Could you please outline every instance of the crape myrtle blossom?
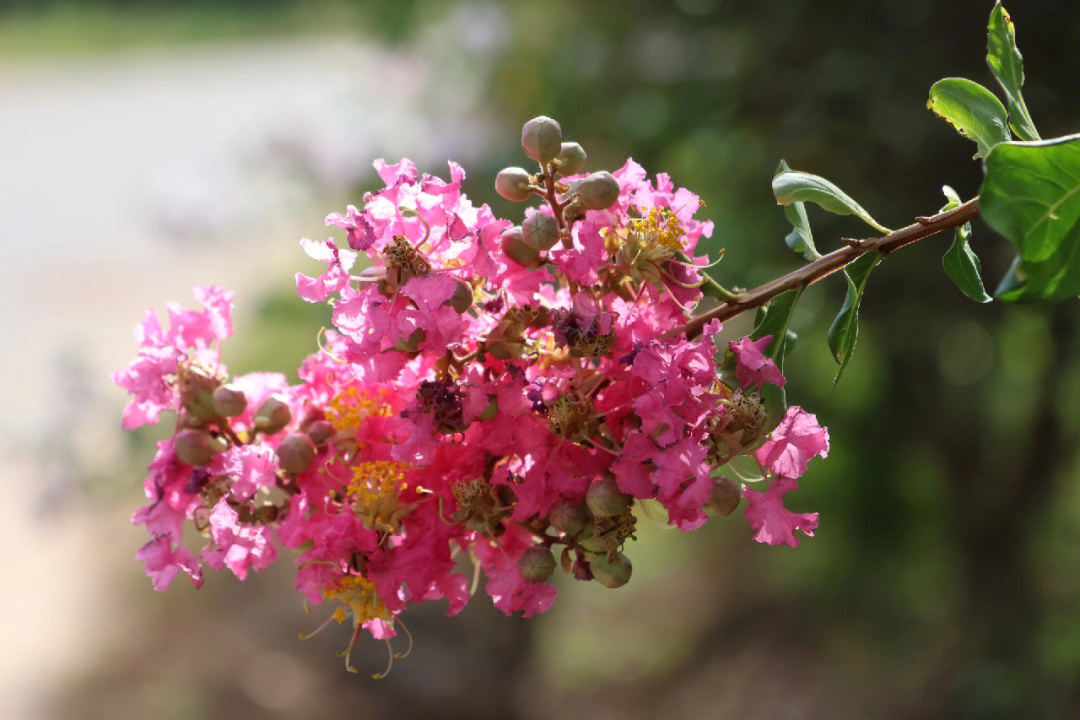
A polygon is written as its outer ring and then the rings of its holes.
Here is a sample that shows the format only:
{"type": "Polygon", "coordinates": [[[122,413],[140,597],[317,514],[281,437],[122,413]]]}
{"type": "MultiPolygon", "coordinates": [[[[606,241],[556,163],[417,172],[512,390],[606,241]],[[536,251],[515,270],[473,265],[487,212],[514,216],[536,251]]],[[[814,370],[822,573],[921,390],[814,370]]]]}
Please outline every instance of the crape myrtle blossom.
{"type": "Polygon", "coordinates": [[[534,175],[515,167],[500,173],[497,189],[516,201],[537,195],[547,201],[519,228],[462,194],[463,170],[451,162],[448,180],[422,173],[408,160],[374,163],[384,186],[325,222],[346,232],[344,247],[334,240],[303,240],[302,249],[323,268],[295,276],[301,299],[331,304],[333,326],[319,333],[318,349],[302,363],[295,386],[274,372],[230,377],[217,358],[217,344],[231,334],[231,294],[216,288],[196,289],[201,311],[170,306],[167,331],[151,312],[136,331],[139,353],[112,378],[132,396],[122,423],[131,428],[175,414],[175,433],[159,443],[145,483],[149,503],[133,517],[152,537],[137,555],[159,591],[183,573],[200,586],[204,567],[226,568],[241,580],[279,560],[281,547],[296,550],[296,587],[309,604],[329,604],[328,619],[353,626],[350,651],[363,631],[390,644],[404,627],[400,616],[412,602],[444,600],[450,616],[460,611],[481,584],[500,611],[528,616],[548,610],[558,591],[548,580],[557,566],[575,578],[617,588],[629,580],[633,565],[623,551],[634,536],[639,506],[656,505],[672,525],[689,532],[747,498],[746,519],[759,543],[796,545],[793,530],[814,533],[818,515],[790,513],[782,502],[812,457],[828,453],[828,435],[811,414],[793,406],[773,429],[759,392],[763,383],[785,384],[768,348],[771,338],[741,339],[718,350],[719,321],[694,337],[678,330],[700,298],[706,260],[695,248],[714,228],[696,217],[702,205],[693,193],[629,160],[615,173],[581,174],[576,143],[550,142],[552,120],[523,132],[523,149],[542,164],[534,175]],[[720,469],[739,455],[759,465],[764,492],[736,486],[720,469]],[[726,385],[719,366],[732,365],[739,384],[726,385]]]}

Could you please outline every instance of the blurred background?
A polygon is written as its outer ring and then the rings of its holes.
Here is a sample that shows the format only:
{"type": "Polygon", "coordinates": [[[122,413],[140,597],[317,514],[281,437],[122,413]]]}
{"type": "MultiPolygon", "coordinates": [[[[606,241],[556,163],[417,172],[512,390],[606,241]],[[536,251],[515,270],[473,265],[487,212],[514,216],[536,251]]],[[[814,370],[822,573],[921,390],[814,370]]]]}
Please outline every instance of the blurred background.
{"type": "MultiPolygon", "coordinates": [[[[349,641],[345,627],[299,642],[325,616],[304,614],[288,561],[243,583],[215,574],[198,593],[181,578],[168,593],[156,594],[133,556],[146,538],[129,524],[158,429],[123,435],[118,428],[124,397],[106,378],[135,352],[130,330],[147,307],[190,301],[191,286],[215,282],[237,290],[236,337],[224,347],[229,369],[294,371],[327,317],[295,296],[292,273],[314,268],[297,247],[300,237],[327,237],[322,220],[375,185],[372,158],[410,156],[426,171],[443,174],[448,157],[467,167],[466,193],[512,219],[521,211],[493,195],[492,180],[499,167],[521,164],[519,125],[535,114],[550,114],[589,151],[591,169],[619,167],[627,155],[701,194],[727,257],[715,272],[722,281],[753,286],[798,264],[781,240],[789,229],[768,188],[777,161],[828,176],[891,227],[942,206],[942,182],[971,197],[981,178],[971,146],[923,108],[932,81],[954,74],[992,83],[984,61],[989,0],[573,2],[315,2],[0,2],[0,262],[7,270],[0,292],[5,413],[0,414],[0,482],[6,505],[0,538],[8,553],[0,571],[0,716],[7,718],[193,718],[410,717],[1076,718],[1080,712],[1080,312],[1076,301],[1053,306],[975,305],[959,294],[940,268],[948,238],[933,238],[891,257],[875,275],[863,304],[858,351],[837,390],[824,333],[843,296],[839,281],[808,290],[793,324],[802,338],[788,362],[789,394],[829,426],[834,445],[827,462],[815,462],[790,505],[821,514],[819,533],[796,550],[757,545],[739,512],[688,536],[643,519],[632,582],[617,592],[564,580],[554,610],[532,621],[504,617],[481,595],[456,619],[437,606],[407,613],[417,648],[382,682],[366,679],[386,661],[379,642],[362,642],[357,677],[334,655],[349,641]]],[[[1044,137],[1080,130],[1080,7],[1070,0],[1009,3],[1025,58],[1027,103],[1044,137]]],[[[1011,248],[977,223],[973,240],[991,287],[1007,266],[1011,248]]],[[[863,228],[810,209],[819,249],[863,228]]]]}

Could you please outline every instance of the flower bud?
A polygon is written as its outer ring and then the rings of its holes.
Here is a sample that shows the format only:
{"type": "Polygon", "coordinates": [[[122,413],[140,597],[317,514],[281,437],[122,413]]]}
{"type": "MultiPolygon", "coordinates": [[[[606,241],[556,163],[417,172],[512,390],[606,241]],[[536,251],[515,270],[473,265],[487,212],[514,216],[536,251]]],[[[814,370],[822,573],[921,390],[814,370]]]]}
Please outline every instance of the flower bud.
{"type": "Polygon", "coordinates": [[[553,504],[548,513],[548,520],[553,528],[570,536],[576,536],[583,530],[588,520],[588,513],[586,509],[581,503],[572,501],[568,499],[563,499],[553,504]]]}
{"type": "Polygon", "coordinates": [[[199,466],[208,464],[215,454],[224,448],[220,441],[216,441],[209,433],[197,429],[189,428],[179,432],[173,440],[173,449],[178,459],[185,464],[199,466]]]}
{"type": "Polygon", "coordinates": [[[457,279],[454,293],[446,303],[460,314],[464,313],[471,307],[474,296],[472,287],[467,282],[457,279]]]}
{"type": "Polygon", "coordinates": [[[243,392],[232,386],[226,385],[222,385],[213,392],[212,399],[213,408],[217,414],[226,417],[234,417],[243,413],[247,405],[247,399],[243,392]]]}
{"type": "Polygon", "coordinates": [[[626,584],[630,579],[632,572],[632,562],[621,552],[615,554],[614,560],[608,561],[607,556],[599,553],[589,557],[589,567],[595,579],[607,588],[617,588],[626,584]]]}
{"type": "Polygon", "coordinates": [[[531,583],[541,582],[550,577],[556,566],[556,560],[548,547],[537,545],[526,549],[518,560],[518,567],[525,580],[531,583]]]}
{"type": "Polygon", "coordinates": [[[513,202],[523,202],[529,199],[532,192],[530,188],[530,174],[521,167],[507,167],[498,173],[495,180],[495,188],[497,193],[504,198],[513,202]]]}
{"type": "Polygon", "coordinates": [[[534,211],[524,221],[522,225],[522,236],[525,244],[539,251],[545,251],[551,248],[559,239],[559,231],[558,224],[554,217],[539,211],[534,211]]]}
{"type": "Polygon", "coordinates": [[[532,159],[544,163],[549,162],[557,156],[561,149],[562,138],[560,125],[554,120],[546,116],[539,116],[530,120],[523,126],[521,140],[523,149],[526,155],[532,159]]]}
{"type": "Polygon", "coordinates": [[[290,473],[302,473],[311,465],[316,453],[315,445],[309,435],[294,432],[286,434],[282,439],[276,451],[281,469],[290,473]]]}
{"type": "Polygon", "coordinates": [[[559,173],[562,175],[570,175],[578,173],[584,165],[587,156],[581,145],[575,142],[563,142],[557,158],[559,162],[559,173]]]}
{"type": "Polygon", "coordinates": [[[619,490],[615,479],[608,474],[600,479],[594,481],[587,490],[586,497],[586,503],[591,513],[596,517],[610,517],[618,515],[630,504],[631,498],[619,490]]]}
{"type": "Polygon", "coordinates": [[[741,495],[737,485],[732,479],[725,476],[721,476],[712,479],[714,485],[709,498],[703,507],[710,513],[721,516],[726,516],[732,513],[737,507],[740,501],[741,495]]]}
{"type": "Polygon", "coordinates": [[[278,396],[270,395],[258,408],[254,417],[254,430],[268,434],[275,434],[285,427],[291,420],[291,411],[286,402],[278,396]]]}
{"type": "Polygon", "coordinates": [[[316,446],[321,445],[328,441],[336,432],[333,426],[327,420],[318,420],[310,424],[306,431],[308,436],[316,446]]]}
{"type": "Polygon", "coordinates": [[[191,417],[199,419],[205,419],[213,417],[215,413],[212,401],[212,394],[218,386],[219,379],[202,371],[192,370],[182,374],[182,380],[180,384],[181,396],[181,404],[191,417]]]}
{"type": "Polygon", "coordinates": [[[599,171],[591,174],[576,185],[576,192],[583,205],[589,209],[598,210],[606,209],[616,202],[620,192],[618,183],[608,171],[599,171]]]}
{"type": "Polygon", "coordinates": [[[501,235],[503,251],[511,260],[524,267],[529,268],[541,266],[542,262],[538,250],[525,244],[521,227],[515,226],[504,231],[501,235]]]}

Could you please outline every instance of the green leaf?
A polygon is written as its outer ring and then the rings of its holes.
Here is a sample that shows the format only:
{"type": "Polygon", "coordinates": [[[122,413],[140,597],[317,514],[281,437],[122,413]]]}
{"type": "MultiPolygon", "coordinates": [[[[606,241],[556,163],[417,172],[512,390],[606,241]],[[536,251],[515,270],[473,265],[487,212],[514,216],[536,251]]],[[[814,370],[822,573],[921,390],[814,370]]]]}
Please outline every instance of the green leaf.
{"type": "MultiPolygon", "coordinates": [[[[981,278],[981,265],[978,257],[970,247],[971,223],[966,223],[956,230],[953,244],[942,259],[944,269],[960,290],[971,299],[983,303],[992,301],[992,297],[987,294],[981,278]]],[[[947,185],[942,188],[949,202],[939,211],[944,212],[960,205],[961,200],[952,187],[947,185]]]]}
{"type": "Polygon", "coordinates": [[[976,142],[978,148],[977,157],[982,158],[997,144],[1011,139],[1008,127],[1008,116],[1005,108],[991,92],[977,83],[963,78],[946,78],[935,83],[931,88],[927,107],[951,125],[962,135],[976,142]]]}
{"type": "Polygon", "coordinates": [[[1019,257],[995,292],[1000,298],[1011,301],[1055,301],[1080,295],[1080,134],[1036,142],[1011,142],[998,145],[986,158],[984,179],[980,193],[980,213],[990,226],[1019,247],[1019,257]]]}
{"type": "MultiPolygon", "coordinates": [[[[750,337],[755,340],[767,335],[773,335],[772,341],[763,353],[767,357],[772,358],[782,373],[786,355],[794,346],[797,336],[789,329],[790,321],[802,292],[801,288],[785,292],[772,299],[763,313],[759,313],[758,321],[750,337]]],[[[785,388],[766,383],[761,389],[761,396],[769,415],[770,423],[774,424],[779,422],[787,408],[785,388]]]]}
{"type": "Polygon", "coordinates": [[[832,213],[843,215],[855,215],[868,225],[885,234],[891,231],[877,222],[861,206],[834,184],[822,177],[801,171],[783,170],[775,175],[772,182],[772,188],[778,204],[785,205],[802,202],[812,202],[832,213]]]}
{"type": "MultiPolygon", "coordinates": [[[[811,261],[821,257],[815,246],[804,204],[803,202],[795,202],[783,207],[785,215],[794,228],[785,238],[785,243],[794,251],[803,255],[806,260],[811,261]]],[[[776,174],[791,170],[785,161],[781,159],[776,174]]]]}
{"type": "Polygon", "coordinates": [[[850,360],[856,344],[858,329],[858,312],[870,272],[881,261],[882,255],[876,252],[867,252],[849,264],[844,272],[848,285],[844,302],[828,331],[828,343],[834,358],[840,366],[833,383],[834,387],[838,383],[850,360]]]}
{"type": "Polygon", "coordinates": [[[999,1],[992,10],[988,25],[988,43],[987,64],[1004,91],[1008,104],[1009,124],[1013,131],[1022,141],[1038,141],[1040,137],[1031,119],[1021,92],[1024,81],[1022,57],[1015,43],[1015,29],[1009,15],[999,1]]]}

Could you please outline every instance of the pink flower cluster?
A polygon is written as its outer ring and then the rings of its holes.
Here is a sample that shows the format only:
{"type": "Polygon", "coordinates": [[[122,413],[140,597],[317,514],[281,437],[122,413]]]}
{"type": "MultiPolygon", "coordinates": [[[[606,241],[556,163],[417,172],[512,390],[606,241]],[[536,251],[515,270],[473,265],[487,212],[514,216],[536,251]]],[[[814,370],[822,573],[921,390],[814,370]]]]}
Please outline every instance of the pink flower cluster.
{"type": "Polygon", "coordinates": [[[276,561],[279,545],[298,551],[297,589],[312,603],[336,602],[332,618],[383,639],[393,637],[401,614],[411,602],[446,599],[451,616],[466,604],[482,569],[492,602],[506,613],[544,613],[557,596],[549,577],[557,566],[578,579],[618,587],[628,581],[632,566],[622,549],[635,532],[635,506],[655,502],[681,530],[692,530],[746,499],[745,516],[760,543],[798,545],[794,530],[813,535],[818,514],[794,514],[782,504],[813,457],[828,454],[828,434],[807,411],[794,407],[771,429],[758,390],[786,381],[767,352],[771,338],[743,339],[719,349],[717,321],[695,338],[679,330],[702,295],[695,247],[713,226],[694,218],[701,204],[695,195],[629,161],[612,175],[618,192],[602,210],[575,202],[575,185],[592,176],[558,174],[558,162],[543,164],[528,188],[549,201],[531,222],[558,231],[549,247],[522,246],[522,231],[461,194],[464,171],[451,162],[448,181],[421,173],[409,160],[374,163],[385,188],[365,195],[361,206],[328,216],[326,223],[346,231],[347,248],[330,240],[301,242],[306,253],[326,267],[317,276],[296,275],[298,294],[308,302],[330,302],[334,325],[300,369],[298,386],[271,372],[229,377],[218,357],[217,344],[231,334],[232,294],[211,286],[195,290],[201,311],[170,306],[167,331],[150,312],[136,331],[139,354],[112,378],[132,396],[122,421],[126,429],[157,421],[162,412],[176,413],[176,433],[159,443],[144,486],[150,502],[133,516],[153,537],[138,553],[157,589],[164,590],[181,571],[200,586],[203,566],[229,568],[239,579],[276,561]],[[738,456],[760,471],[761,492],[736,483],[721,471],[738,456]],[[733,362],[739,385],[730,387],[718,379],[718,363],[733,362]]]}

